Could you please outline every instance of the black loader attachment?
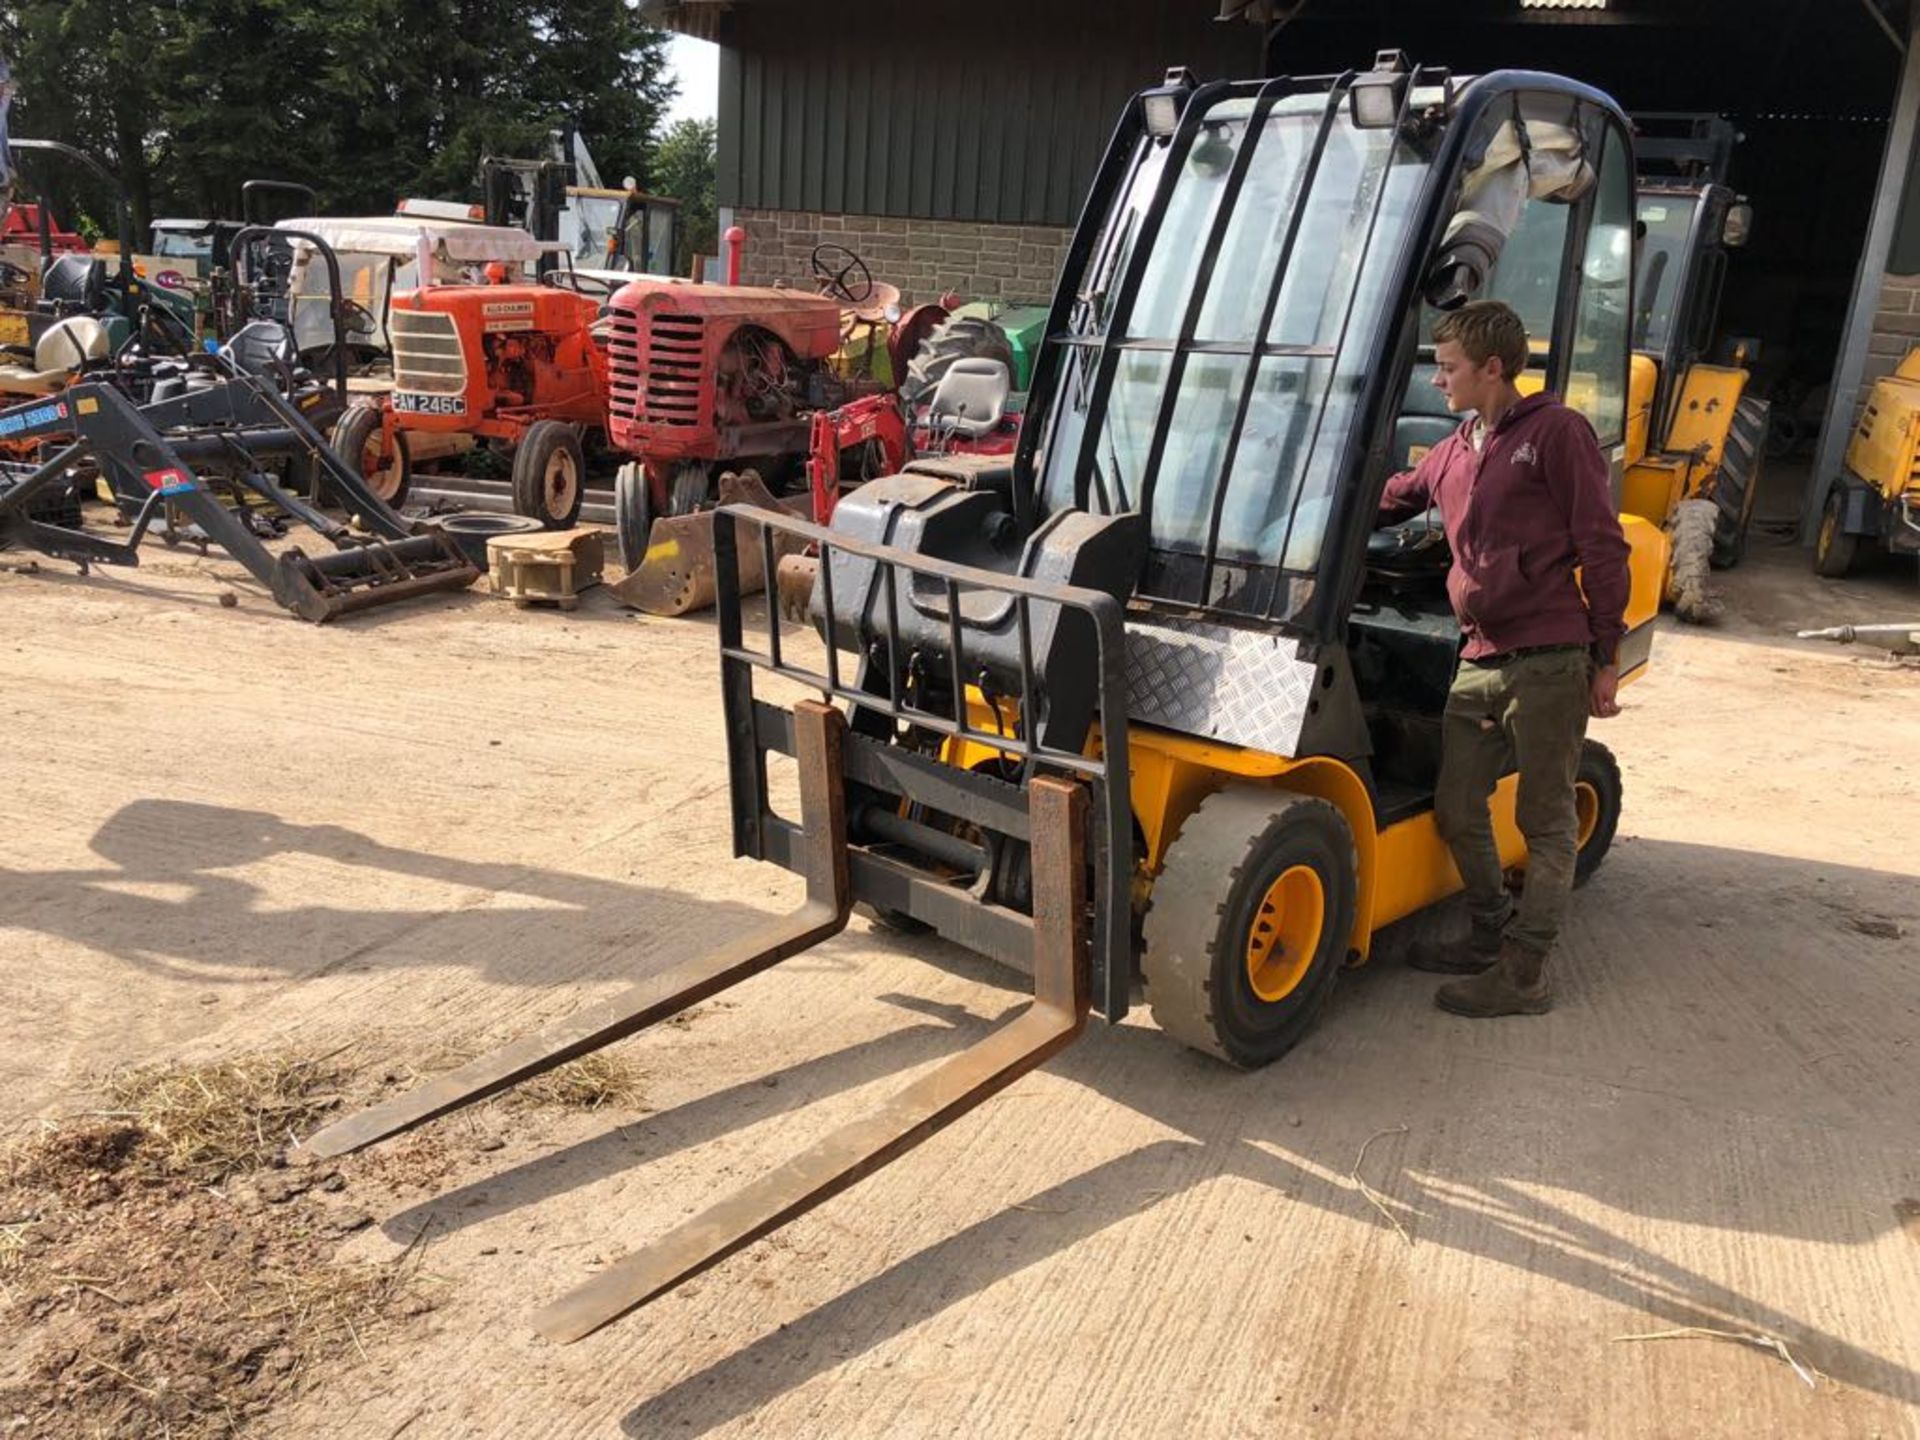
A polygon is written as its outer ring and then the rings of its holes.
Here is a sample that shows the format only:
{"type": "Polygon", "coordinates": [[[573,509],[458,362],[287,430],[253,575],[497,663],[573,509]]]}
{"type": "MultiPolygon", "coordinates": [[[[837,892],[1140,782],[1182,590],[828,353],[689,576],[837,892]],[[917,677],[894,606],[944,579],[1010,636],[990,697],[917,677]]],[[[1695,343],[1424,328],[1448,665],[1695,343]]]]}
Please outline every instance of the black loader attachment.
{"type": "Polygon", "coordinates": [[[0,410],[0,440],[43,441],[41,463],[0,465],[0,547],[17,546],[88,567],[139,564],[139,544],[153,526],[169,543],[219,547],[245,566],[284,607],[313,622],[418,595],[470,586],[480,572],[438,528],[410,523],[376,497],[269,379],[246,375],[213,379],[168,399],[137,405],[113,383],[75,383],[57,396],[0,410]],[[104,479],[130,530],[123,540],[46,518],[50,498],[92,474],[104,479]],[[317,476],[318,492],[333,499],[354,522],[336,520],[289,492],[274,475],[277,468],[317,476]],[[329,548],[314,555],[296,547],[275,554],[261,536],[278,534],[289,521],[312,529],[329,548]]]}
{"type": "Polygon", "coordinates": [[[937,925],[944,935],[1031,974],[1035,1000],[1013,1020],[852,1123],[537,1312],[534,1328],[553,1340],[574,1341],[685,1282],[887,1164],[1073,1042],[1093,1005],[1113,1020],[1125,1014],[1132,976],[1129,888],[1132,873],[1121,599],[1139,562],[1138,517],[1061,516],[1012,546],[996,498],[910,475],[872,482],[842,502],[831,531],[786,513],[733,504],[714,511],[720,644],[736,855],[777,863],[805,877],[807,898],[793,913],[312,1137],[309,1151],[334,1157],[405,1131],[651,1026],[838,933],[856,902],[937,925]],[[783,629],[778,606],[766,602],[764,631],[743,616],[741,573],[772,574],[777,556],[805,547],[818,558],[810,611],[818,637],[783,629]],[[784,814],[768,786],[769,753],[798,762],[799,815],[784,814]],[[754,682],[764,672],[818,692],[789,709],[758,698],[754,682]]]}

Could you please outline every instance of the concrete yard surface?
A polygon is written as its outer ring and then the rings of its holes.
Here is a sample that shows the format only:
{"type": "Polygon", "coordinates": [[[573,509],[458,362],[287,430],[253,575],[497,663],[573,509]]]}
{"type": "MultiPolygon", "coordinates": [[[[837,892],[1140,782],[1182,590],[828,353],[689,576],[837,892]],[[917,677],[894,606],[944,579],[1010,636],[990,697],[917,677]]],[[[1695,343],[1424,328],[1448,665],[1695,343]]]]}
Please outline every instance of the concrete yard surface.
{"type": "MultiPolygon", "coordinates": [[[[445,1174],[387,1199],[342,1256],[379,1260],[420,1241],[437,1305],[349,1357],[261,1427],[277,1437],[1396,1435],[1920,1436],[1920,667],[1790,638],[1794,626],[1920,616],[1910,569],[1823,585],[1796,549],[1757,542],[1716,629],[1661,628],[1650,673],[1594,731],[1621,761],[1626,809],[1615,851],[1573,905],[1550,1016],[1471,1023],[1433,1009],[1433,981],[1383,953],[1343,979],[1316,1030],[1278,1066],[1242,1075],[1174,1046],[1140,1006],[854,1189],[627,1319],[569,1348],[534,1339],[526,1314],[981,1036],[1024,1003],[1021,979],[930,937],[898,938],[867,922],[616,1051],[640,1072],[644,1103],[565,1115],[490,1111],[437,1122],[445,1174]]],[[[634,618],[596,591],[570,616],[461,594],[309,628],[215,563],[81,579],[43,562],[37,574],[0,574],[8,630],[0,920],[8,1003],[0,1027],[0,1117],[10,1129],[84,1105],[100,1066],[371,1040],[407,1058],[509,1038],[796,903],[795,878],[732,858],[711,623],[634,618]]]]}

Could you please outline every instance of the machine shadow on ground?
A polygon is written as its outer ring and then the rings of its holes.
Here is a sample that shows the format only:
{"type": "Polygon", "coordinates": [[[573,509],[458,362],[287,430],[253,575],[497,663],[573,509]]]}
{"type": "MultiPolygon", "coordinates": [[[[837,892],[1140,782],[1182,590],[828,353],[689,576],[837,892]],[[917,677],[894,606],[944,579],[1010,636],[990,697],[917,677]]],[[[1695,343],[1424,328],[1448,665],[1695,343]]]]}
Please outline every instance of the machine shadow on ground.
{"type": "MultiPolygon", "coordinates": [[[[1369,1169],[1417,1245],[1441,1245],[1579,1290],[1647,1317],[1642,1329],[1693,1326],[1772,1332],[1827,1377],[1901,1402],[1920,1402],[1920,1375],[1864,1344],[1728,1285],[1545,1198],[1570,1191],[1624,1215],[1836,1247],[1861,1247],[1900,1227],[1901,1194],[1862,1194],[1825,1209],[1803,1198],[1833,1184],[1832,1159],[1808,1141],[1815,1132],[1866,1130],[1859,1154],[1887,1156],[1898,1146],[1905,1101],[1920,1081],[1920,1053],[1895,1035],[1871,992],[1828,1013],[1829,1028],[1865,1046],[1852,1072],[1876,1074],[1878,1092],[1854,1099],[1809,1055],[1797,1076],[1782,1076],[1778,1017],[1797,1008],[1813,945],[1854,954],[1872,982],[1920,990],[1904,946],[1846,934],[1848,916],[1915,914],[1910,876],[1642,839],[1595,881],[1568,937],[1561,1005],[1554,1016],[1465,1031],[1409,1023],[1430,1016],[1431,979],[1386,960],[1350,975],[1314,1035],[1286,1061],[1261,1073],[1235,1074],[1171,1045],[1149,1025],[1101,1026],[1051,1064],[1049,1071],[1190,1137],[1157,1141],[1058,1183],[899,1262],[635,1406],[623,1423],[631,1436],[715,1430],[1006,1279],[1203,1182],[1226,1177],[1263,1187],[1274,1206],[1263,1234],[1285,1234],[1287,1207],[1309,1205],[1375,1230],[1383,1248],[1403,1243],[1346,1177],[1365,1138],[1398,1122],[1410,1136],[1374,1147],[1369,1169]],[[1740,1006],[1719,1008],[1716,1057],[1746,1054],[1741,1074],[1703,1073],[1700,1009],[1677,994],[1683,951],[1640,943],[1636,934],[1674,928],[1674,910],[1706,895],[1699,923],[1724,928],[1712,966],[1737,956],[1740,1006]],[[1605,1076],[1582,1075],[1579,1055],[1559,1065],[1560,1040],[1591,1021],[1611,990],[1625,991],[1654,1022],[1635,1033],[1612,1027],[1605,1076]],[[1804,909],[1817,888],[1841,897],[1791,929],[1752,898],[1769,891],[1804,909]],[[1821,1099],[1841,1116],[1780,1121],[1768,1108],[1796,1088],[1821,1099]],[[1620,1145],[1536,1146],[1541,1134],[1596,1124],[1620,1145]],[[1489,1169],[1486,1143],[1462,1144],[1474,1114],[1500,1117],[1499,1162],[1489,1169]],[[1766,1184],[1733,1186],[1708,1161],[1730,1149],[1766,1184]],[[1645,909],[1624,943],[1604,916],[1640,893],[1645,909]],[[1731,873],[1747,877],[1738,894],[1724,885],[1731,873]]],[[[439,1202],[481,1200],[483,1215],[503,1212],[722,1133],[737,1117],[738,1086],[513,1168],[439,1202]],[[656,1127],[667,1137],[635,1161],[632,1130],[656,1127]]],[[[999,1020],[975,1018],[948,1026],[920,1026],[806,1063],[776,1110],[963,1043],[999,1020]]],[[[978,977],[973,961],[921,940],[927,958],[978,977]]],[[[1870,1185],[1876,1161],[1862,1160],[1858,1178],[1870,1185]]]]}
{"type": "Polygon", "coordinates": [[[703,941],[764,918],[764,913],[738,904],[513,862],[479,862],[392,846],[342,826],[292,824],[271,813],[175,800],[145,799],[126,804],[101,825],[90,845],[105,863],[99,868],[0,872],[0,889],[10,921],[114,956],[136,969],[162,973],[190,963],[197,983],[218,983],[208,968],[275,969],[304,980],[348,968],[378,969],[458,963],[500,983],[540,986],[569,981],[631,978],[703,941]],[[382,877],[407,877],[471,891],[471,902],[454,908],[351,909],[329,904],[284,904],[275,893],[230,871],[281,857],[317,859],[365,873],[367,893],[379,894],[382,877]]]}

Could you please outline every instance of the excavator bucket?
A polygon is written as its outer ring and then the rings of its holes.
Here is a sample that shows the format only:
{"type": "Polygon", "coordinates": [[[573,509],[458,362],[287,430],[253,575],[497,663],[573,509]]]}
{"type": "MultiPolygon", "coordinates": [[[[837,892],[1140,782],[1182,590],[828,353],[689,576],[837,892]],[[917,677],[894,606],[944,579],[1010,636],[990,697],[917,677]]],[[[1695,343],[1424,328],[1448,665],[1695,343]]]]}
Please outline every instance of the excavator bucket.
{"type": "MultiPolygon", "coordinates": [[[[643,560],[633,571],[609,588],[622,603],[650,614],[678,616],[713,607],[717,597],[712,511],[700,511],[683,515],[658,517],[652,523],[643,560]]],[[[724,473],[719,482],[720,504],[743,504],[770,510],[783,508],[754,470],[724,473]]],[[[766,571],[759,550],[740,557],[739,592],[750,595],[766,587],[766,571]]]]}
{"type": "Polygon", "coordinates": [[[267,587],[277,602],[305,620],[323,622],[353,611],[473,584],[480,571],[438,528],[412,525],[377,498],[284,397],[258,377],[236,377],[198,386],[173,398],[138,407],[115,387],[90,383],[71,386],[58,401],[0,412],[8,433],[66,443],[41,466],[0,483],[0,531],[9,541],[87,567],[94,563],[136,566],[140,541],[154,523],[162,524],[171,540],[222,548],[267,587]],[[132,523],[126,538],[110,538],[31,517],[33,500],[59,487],[81,466],[97,470],[132,523]],[[260,500],[270,513],[313,530],[334,551],[310,555],[297,547],[277,554],[265,545],[246,511],[260,500]],[[288,492],[272,473],[284,461],[312,468],[355,523],[341,523],[288,492]]]}
{"type": "Polygon", "coordinates": [[[937,923],[949,935],[1032,974],[1034,1002],[1010,1022],[906,1087],[869,1116],[853,1122],[538,1311],[533,1326],[554,1341],[575,1341],[708,1269],[901,1156],[1074,1041],[1095,1004],[1111,1019],[1124,1013],[1131,976],[1127,896],[1131,869],[1119,603],[1111,593],[945,563],[823,529],[783,511],[728,505],[713,515],[736,854],[775,861],[805,877],[805,900],[791,913],[420,1087],[317,1132],[304,1147],[318,1157],[335,1157],[401,1133],[647,1028],[837,934],[856,900],[937,923]],[[1097,709],[1111,715],[1095,742],[1084,717],[1072,734],[1036,720],[982,723],[966,683],[940,700],[931,686],[900,685],[916,634],[896,611],[914,584],[930,584],[945,603],[938,629],[957,648],[949,676],[1000,673],[1011,655],[1027,718],[1048,713],[1049,651],[1064,646],[1076,677],[1091,657],[1097,709]],[[760,550],[762,576],[773,567],[781,537],[821,554],[814,618],[827,640],[822,671],[798,660],[770,606],[764,647],[748,643],[739,603],[750,571],[742,551],[760,550]],[[1008,763],[994,775],[938,759],[939,743],[894,744],[904,727],[952,744],[990,744],[1008,763]],[[789,754],[799,769],[799,816],[780,815],[767,787],[767,754],[789,754]],[[782,708],[754,697],[757,671],[812,685],[826,697],[782,708]],[[853,607],[883,627],[862,647],[833,621],[853,607]],[[887,658],[885,683],[870,662],[881,648],[887,658]],[[740,545],[739,530],[757,531],[756,543],[740,545]]]}

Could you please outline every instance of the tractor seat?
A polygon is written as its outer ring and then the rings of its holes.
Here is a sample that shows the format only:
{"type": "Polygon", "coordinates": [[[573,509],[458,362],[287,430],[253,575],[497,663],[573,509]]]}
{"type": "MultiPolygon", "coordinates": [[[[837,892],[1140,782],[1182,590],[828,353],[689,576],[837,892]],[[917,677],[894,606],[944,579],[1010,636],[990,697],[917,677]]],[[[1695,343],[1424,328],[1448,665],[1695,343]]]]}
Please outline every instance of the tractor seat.
{"type": "Polygon", "coordinates": [[[889,310],[893,310],[896,317],[901,303],[901,293],[898,287],[879,281],[874,281],[866,298],[857,303],[842,303],[843,313],[851,313],[855,320],[870,325],[876,325],[889,320],[889,310]]]}
{"type": "Polygon", "coordinates": [[[975,439],[988,435],[999,425],[1012,389],[1009,369],[1000,359],[969,357],[956,360],[939,381],[930,404],[926,424],[936,433],[952,433],[975,439]]]}
{"type": "Polygon", "coordinates": [[[101,308],[104,297],[106,270],[104,262],[87,255],[66,254],[54,259],[42,277],[41,297],[35,308],[43,313],[63,314],[95,311],[101,308]]]}
{"type": "Polygon", "coordinates": [[[0,392],[31,395],[51,394],[63,388],[88,364],[103,361],[110,357],[110,342],[105,326],[91,316],[73,316],[46,329],[35,346],[33,366],[0,366],[0,392]]]}
{"type": "Polygon", "coordinates": [[[1390,471],[1396,472],[1413,468],[1424,455],[1456,432],[1461,424],[1459,418],[1451,415],[1437,416],[1418,414],[1403,414],[1395,422],[1389,462],[1390,471]]]}
{"type": "Polygon", "coordinates": [[[243,373],[281,380],[291,374],[297,359],[292,334],[283,323],[269,319],[258,319],[239,329],[221,348],[221,354],[243,373]]]}

